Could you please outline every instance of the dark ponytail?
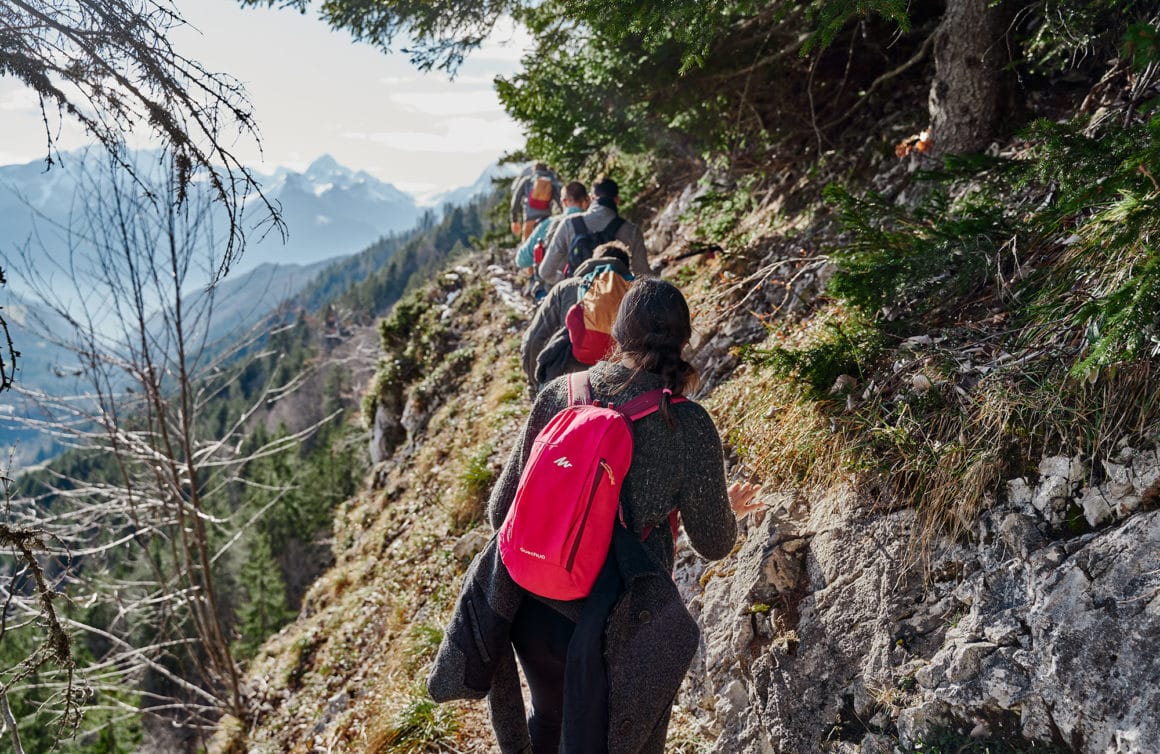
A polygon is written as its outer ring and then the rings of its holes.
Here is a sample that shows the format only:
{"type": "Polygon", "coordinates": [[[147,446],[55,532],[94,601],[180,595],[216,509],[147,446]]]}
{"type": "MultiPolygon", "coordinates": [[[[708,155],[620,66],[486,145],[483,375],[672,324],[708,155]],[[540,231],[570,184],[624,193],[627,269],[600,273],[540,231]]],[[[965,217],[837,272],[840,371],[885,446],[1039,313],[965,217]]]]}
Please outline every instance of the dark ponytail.
{"type": "MultiPolygon", "coordinates": [[[[696,369],[682,357],[682,351],[692,335],[690,312],[686,301],[677,287],[658,278],[642,278],[635,282],[622,300],[611,333],[617,345],[612,358],[619,361],[629,359],[635,367],[629,382],[643,372],[658,375],[672,396],[679,396],[695,387],[697,380],[696,369]]],[[[675,427],[675,421],[670,411],[669,394],[661,400],[660,413],[671,427],[675,427]]]]}

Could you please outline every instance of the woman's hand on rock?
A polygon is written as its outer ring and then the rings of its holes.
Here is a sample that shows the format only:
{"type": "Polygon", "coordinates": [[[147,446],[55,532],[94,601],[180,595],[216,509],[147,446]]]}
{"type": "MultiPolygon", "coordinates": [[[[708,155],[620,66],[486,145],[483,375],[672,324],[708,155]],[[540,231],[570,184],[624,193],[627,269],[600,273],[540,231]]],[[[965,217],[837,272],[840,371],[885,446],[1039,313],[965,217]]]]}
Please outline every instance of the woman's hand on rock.
{"type": "Polygon", "coordinates": [[[757,484],[741,482],[735,482],[727,489],[731,508],[739,519],[748,513],[763,507],[762,503],[754,501],[754,497],[760,488],[757,484]]]}

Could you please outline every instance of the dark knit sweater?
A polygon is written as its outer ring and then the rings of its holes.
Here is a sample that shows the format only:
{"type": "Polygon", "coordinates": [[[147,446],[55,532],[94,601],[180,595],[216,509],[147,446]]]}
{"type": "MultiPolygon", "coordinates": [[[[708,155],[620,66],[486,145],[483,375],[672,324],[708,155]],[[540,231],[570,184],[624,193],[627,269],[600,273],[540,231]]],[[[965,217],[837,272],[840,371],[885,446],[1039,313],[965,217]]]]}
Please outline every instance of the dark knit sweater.
{"type": "MultiPolygon", "coordinates": [[[[736,539],[736,522],[728,501],[720,439],[711,419],[701,406],[690,402],[670,407],[678,425],[673,430],[657,412],[634,423],[634,459],[624,481],[621,498],[632,539],[614,534],[613,552],[625,589],[607,619],[604,638],[608,695],[609,754],[662,754],[671,704],[698,644],[698,631],[670,577],[673,556],[668,521],[669,511],[678,510],[694,549],[713,560],[728,555],[736,539]],[[641,548],[634,541],[644,527],[654,529],[641,548]]],[[[492,721],[501,751],[526,753],[529,749],[525,711],[507,631],[522,599],[532,598],[516,586],[500,563],[494,538],[473,563],[427,684],[434,699],[477,698],[488,691],[492,721]]],[[[568,402],[566,377],[550,381],[539,395],[489,500],[488,515],[493,528],[499,528],[511,504],[535,436],[568,402]]],[[[661,387],[660,378],[645,373],[620,392],[615,391],[632,373],[624,366],[602,362],[589,370],[593,399],[621,404],[643,393],[661,387]]],[[[561,602],[544,600],[574,621],[584,621],[586,600],[561,602]]]]}
{"type": "MultiPolygon", "coordinates": [[[[730,552],[736,540],[736,519],[729,505],[720,437],[709,415],[699,404],[688,402],[670,407],[678,426],[670,428],[658,411],[635,422],[633,460],[622,487],[621,502],[629,530],[639,535],[647,526],[653,529],[645,543],[646,549],[667,568],[673,568],[673,556],[668,517],[672,509],[680,512],[683,526],[694,549],[709,560],[722,558],[730,552]]],[[[493,490],[487,507],[490,524],[497,530],[511,505],[535,436],[568,402],[566,377],[550,381],[538,395],[523,431],[493,490]]],[[[620,392],[614,392],[631,376],[631,370],[620,364],[600,362],[589,370],[592,398],[617,405],[662,386],[659,376],[643,373],[620,392]]]]}

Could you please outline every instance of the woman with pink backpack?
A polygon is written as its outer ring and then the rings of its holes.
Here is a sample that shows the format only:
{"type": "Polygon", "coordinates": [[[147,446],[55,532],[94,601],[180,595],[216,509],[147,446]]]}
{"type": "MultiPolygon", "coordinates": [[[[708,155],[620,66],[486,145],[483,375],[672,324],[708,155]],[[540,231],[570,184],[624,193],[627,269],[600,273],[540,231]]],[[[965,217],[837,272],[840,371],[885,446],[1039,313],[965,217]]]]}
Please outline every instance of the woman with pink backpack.
{"type": "MultiPolygon", "coordinates": [[[[728,556],[736,541],[736,517],[750,511],[755,486],[726,483],[721,442],[713,421],[702,407],[681,397],[696,384],[696,371],[681,355],[692,334],[689,307],[676,286],[653,277],[636,280],[622,301],[612,333],[617,344],[607,361],[599,362],[586,373],[591,402],[607,407],[636,403],[655,393],[656,410],[632,422],[631,464],[621,484],[619,521],[605,569],[588,599],[558,601],[527,593],[513,616],[509,636],[531,690],[530,740],[533,754],[581,751],[662,752],[672,702],[697,646],[697,629],[671,581],[677,514],[695,551],[710,560],[728,556]],[[632,698],[634,684],[651,690],[649,699],[632,698]],[[578,635],[587,631],[587,649],[580,649],[578,635]],[[659,688],[667,688],[667,698],[655,698],[659,688]]],[[[487,516],[497,530],[505,523],[538,434],[575,399],[566,376],[549,382],[537,397],[523,431],[490,497],[487,516]]],[[[504,693],[493,687],[491,695],[493,717],[501,743],[509,736],[498,729],[517,722],[503,719],[504,693]]]]}

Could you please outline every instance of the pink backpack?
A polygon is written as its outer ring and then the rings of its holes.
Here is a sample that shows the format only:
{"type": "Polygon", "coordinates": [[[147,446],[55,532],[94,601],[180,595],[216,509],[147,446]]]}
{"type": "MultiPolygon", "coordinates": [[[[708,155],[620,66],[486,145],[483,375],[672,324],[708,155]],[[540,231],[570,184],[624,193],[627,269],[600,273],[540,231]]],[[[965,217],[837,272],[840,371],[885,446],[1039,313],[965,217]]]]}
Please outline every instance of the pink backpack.
{"type": "MultiPolygon", "coordinates": [[[[552,599],[569,600],[587,597],[607,556],[618,512],[620,488],[632,461],[633,441],[632,422],[658,410],[663,390],[650,391],[620,406],[603,406],[591,401],[587,371],[568,375],[569,406],[553,417],[535,439],[513,500],[499,532],[499,554],[515,583],[535,594],[552,599]]],[[[682,397],[673,397],[672,404],[686,401],[682,397]]]]}

